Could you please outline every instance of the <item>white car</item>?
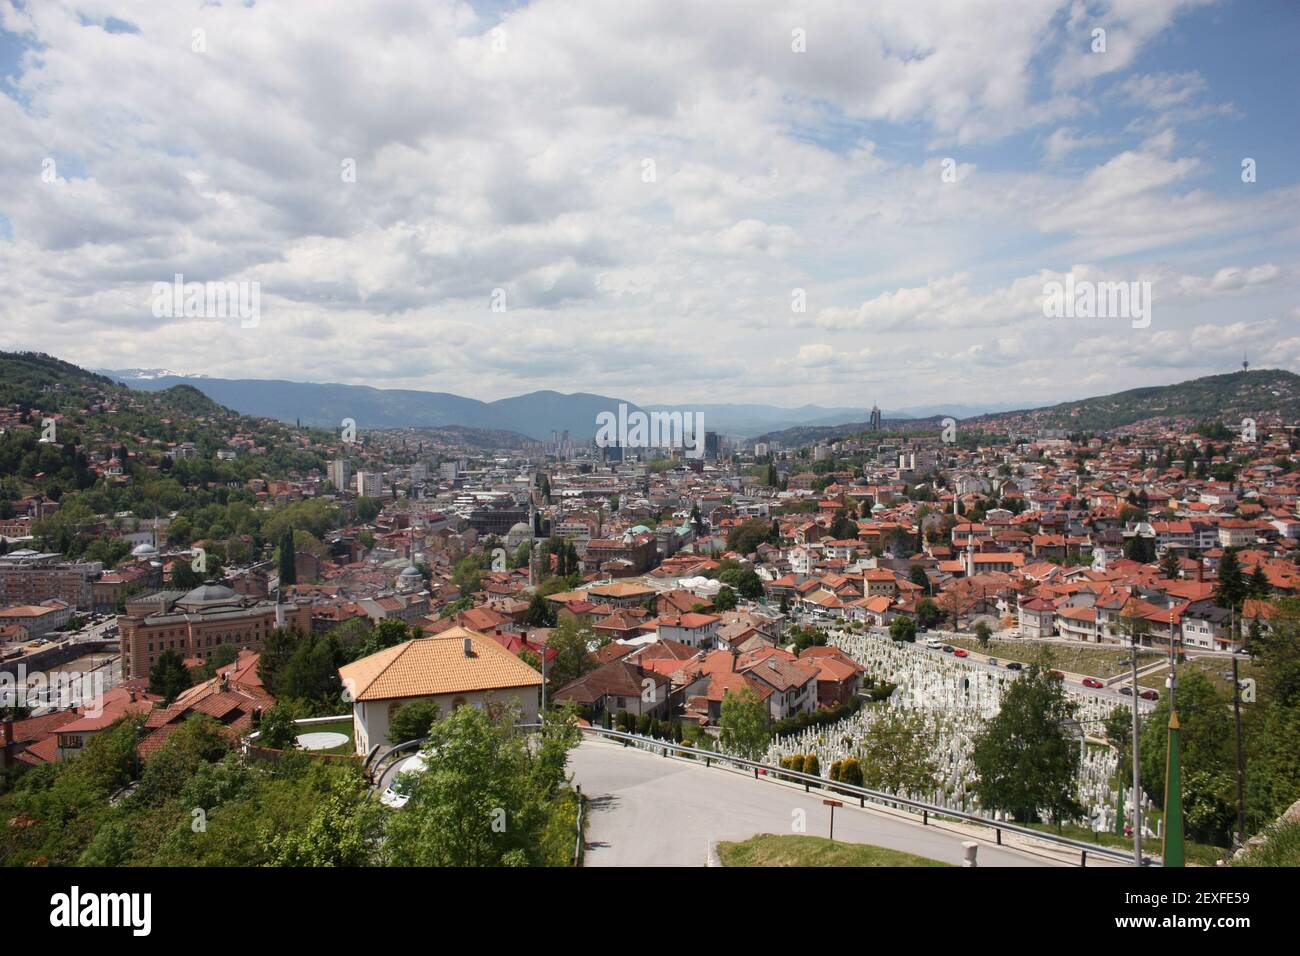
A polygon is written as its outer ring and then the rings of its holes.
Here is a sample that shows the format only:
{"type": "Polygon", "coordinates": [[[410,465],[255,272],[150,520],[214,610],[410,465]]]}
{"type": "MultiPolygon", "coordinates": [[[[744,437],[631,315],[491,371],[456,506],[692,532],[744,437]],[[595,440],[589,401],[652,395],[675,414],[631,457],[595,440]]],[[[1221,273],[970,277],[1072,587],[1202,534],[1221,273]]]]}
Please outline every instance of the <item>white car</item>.
{"type": "Polygon", "coordinates": [[[422,755],[417,754],[402,761],[399,765],[391,784],[382,794],[380,798],[381,804],[396,809],[402,809],[409,801],[417,776],[427,770],[427,763],[422,755]]]}
{"type": "Polygon", "coordinates": [[[933,638],[926,641],[926,646],[931,649],[941,649],[944,645],[942,641],[933,638]]]}

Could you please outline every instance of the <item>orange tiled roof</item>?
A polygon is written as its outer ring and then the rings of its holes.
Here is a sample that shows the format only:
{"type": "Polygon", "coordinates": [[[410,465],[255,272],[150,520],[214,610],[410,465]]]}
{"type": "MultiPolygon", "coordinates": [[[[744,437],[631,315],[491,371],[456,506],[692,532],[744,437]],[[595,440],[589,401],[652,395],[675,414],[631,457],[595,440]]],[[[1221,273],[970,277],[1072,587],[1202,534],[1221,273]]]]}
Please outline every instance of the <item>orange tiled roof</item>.
{"type": "Polygon", "coordinates": [[[361,659],[339,669],[340,676],[358,701],[414,697],[541,685],[542,679],[539,673],[485,635],[457,626],[436,636],[412,640],[361,659]],[[464,654],[464,640],[470,641],[471,655],[464,654]]]}

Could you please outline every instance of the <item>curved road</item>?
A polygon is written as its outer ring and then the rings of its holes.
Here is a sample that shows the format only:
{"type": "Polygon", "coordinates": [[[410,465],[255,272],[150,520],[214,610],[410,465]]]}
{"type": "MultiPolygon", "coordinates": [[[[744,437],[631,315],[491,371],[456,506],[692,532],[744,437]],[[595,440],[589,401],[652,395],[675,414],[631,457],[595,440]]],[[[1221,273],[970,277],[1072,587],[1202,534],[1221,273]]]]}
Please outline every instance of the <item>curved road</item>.
{"type": "MultiPolygon", "coordinates": [[[[801,787],[758,780],[739,772],[713,768],[599,740],[586,739],[570,754],[569,767],[590,802],[585,859],[586,866],[706,866],[711,845],[718,840],[742,840],[759,833],[791,833],[796,810],[803,810],[808,835],[827,836],[830,809],[821,803],[829,794],[805,793],[801,787]]],[[[835,839],[881,846],[959,865],[964,855],[963,841],[974,839],[980,843],[979,865],[996,866],[1064,865],[1058,850],[997,847],[990,830],[951,823],[923,827],[919,817],[877,809],[863,809],[847,801],[835,814],[835,839]]],[[[1076,853],[1068,861],[1078,863],[1076,853]]]]}

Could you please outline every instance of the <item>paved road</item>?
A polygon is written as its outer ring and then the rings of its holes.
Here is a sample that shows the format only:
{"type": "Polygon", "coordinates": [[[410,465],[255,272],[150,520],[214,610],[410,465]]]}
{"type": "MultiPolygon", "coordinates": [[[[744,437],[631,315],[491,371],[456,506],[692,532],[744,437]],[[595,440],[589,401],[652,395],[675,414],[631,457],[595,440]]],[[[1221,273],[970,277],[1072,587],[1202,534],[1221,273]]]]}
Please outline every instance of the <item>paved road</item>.
{"type": "MultiPolygon", "coordinates": [[[[791,833],[795,809],[805,811],[808,834],[826,836],[829,809],[821,804],[826,795],[764,781],[733,772],[709,768],[602,741],[586,740],[569,756],[574,778],[591,802],[585,861],[588,866],[705,866],[709,847],[716,840],[742,840],[758,833],[791,833]]],[[[946,827],[924,826],[907,817],[847,805],[835,811],[835,838],[878,845],[960,865],[963,854],[962,842],[973,836],[946,827]]],[[[980,839],[979,863],[988,866],[1061,865],[1058,860],[995,845],[991,839],[980,839]]]]}

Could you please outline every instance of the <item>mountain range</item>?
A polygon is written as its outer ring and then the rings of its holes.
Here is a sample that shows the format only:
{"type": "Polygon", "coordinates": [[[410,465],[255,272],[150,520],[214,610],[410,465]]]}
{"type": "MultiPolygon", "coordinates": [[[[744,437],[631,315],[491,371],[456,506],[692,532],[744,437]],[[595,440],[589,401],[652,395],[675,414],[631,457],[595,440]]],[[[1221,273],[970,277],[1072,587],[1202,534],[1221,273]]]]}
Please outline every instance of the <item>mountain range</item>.
{"type": "MultiPolygon", "coordinates": [[[[536,440],[547,440],[553,432],[568,431],[572,439],[583,443],[595,435],[597,413],[616,410],[624,402],[630,409],[703,412],[706,429],[743,438],[800,425],[825,426],[870,419],[870,408],[809,405],[791,408],[762,404],[640,405],[620,398],[583,393],[567,394],[546,390],[488,402],[449,393],[340,384],[321,384],[262,379],[224,379],[195,374],[179,374],[168,369],[96,370],[116,381],[140,390],[159,391],[178,385],[190,385],[221,404],[244,414],[333,428],[344,418],[353,418],[361,428],[459,426],[516,431],[536,440]]],[[[900,419],[946,414],[962,417],[1011,406],[953,406],[928,406],[882,412],[887,418],[900,419]]]]}
{"type": "MultiPolygon", "coordinates": [[[[639,405],[616,397],[545,390],[487,402],[450,393],[339,384],[321,384],[261,379],[223,379],[191,374],[179,375],[163,369],[98,370],[100,374],[136,389],[159,392],[181,384],[196,389],[222,405],[243,414],[331,428],[350,417],[362,428],[461,427],[517,432],[541,442],[555,432],[568,431],[573,441],[583,443],[595,435],[597,415],[628,404],[629,410],[702,412],[706,429],[740,438],[767,437],[786,445],[863,431],[870,416],[870,408],[808,405],[792,408],[761,404],[639,405]]],[[[984,428],[1029,427],[1081,430],[1114,428],[1153,418],[1197,419],[1276,411],[1292,422],[1300,417],[1300,377],[1283,370],[1258,370],[1202,378],[1172,385],[1143,388],[1040,408],[1009,406],[931,405],[881,410],[887,426],[921,426],[945,416],[984,428]]]]}

